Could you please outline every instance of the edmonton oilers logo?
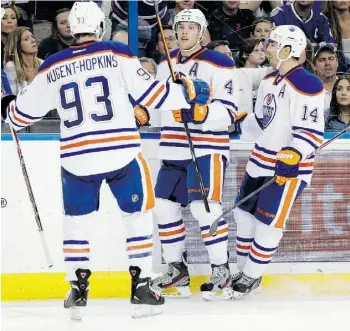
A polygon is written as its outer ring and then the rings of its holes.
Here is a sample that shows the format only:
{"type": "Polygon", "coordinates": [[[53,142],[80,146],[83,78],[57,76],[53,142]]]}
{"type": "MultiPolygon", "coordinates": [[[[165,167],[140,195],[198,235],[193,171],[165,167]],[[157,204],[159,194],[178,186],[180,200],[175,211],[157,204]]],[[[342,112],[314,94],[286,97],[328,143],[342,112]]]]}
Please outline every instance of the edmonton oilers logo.
{"type": "Polygon", "coordinates": [[[274,94],[270,93],[266,95],[263,101],[263,123],[265,129],[272,121],[275,116],[276,112],[276,103],[274,94]]]}

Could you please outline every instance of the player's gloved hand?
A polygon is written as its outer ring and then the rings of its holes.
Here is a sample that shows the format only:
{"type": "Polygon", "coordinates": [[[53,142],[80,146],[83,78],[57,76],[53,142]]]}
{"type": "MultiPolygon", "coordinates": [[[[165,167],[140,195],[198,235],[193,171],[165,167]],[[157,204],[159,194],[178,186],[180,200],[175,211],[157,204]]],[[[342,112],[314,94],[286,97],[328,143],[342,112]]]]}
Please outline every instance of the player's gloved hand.
{"type": "Polygon", "coordinates": [[[6,121],[8,114],[9,107],[12,101],[13,105],[14,106],[15,106],[15,102],[13,100],[17,99],[15,95],[7,94],[8,95],[4,95],[1,99],[1,119],[6,121]]]}
{"type": "Polygon", "coordinates": [[[212,95],[213,93],[212,88],[209,84],[202,80],[198,79],[193,80],[186,77],[181,77],[175,82],[181,83],[184,88],[184,94],[187,102],[190,104],[206,105],[210,103],[212,99],[212,95]]]}
{"type": "Polygon", "coordinates": [[[149,122],[150,118],[149,112],[148,111],[146,107],[140,105],[136,105],[134,108],[134,115],[136,122],[137,127],[140,128],[140,126],[150,126],[149,122]]]}
{"type": "Polygon", "coordinates": [[[301,154],[295,149],[291,147],[284,147],[281,151],[277,153],[277,158],[275,168],[275,175],[277,176],[276,183],[279,185],[283,185],[292,178],[297,178],[299,171],[299,163],[301,159],[301,154]]]}
{"type": "Polygon", "coordinates": [[[230,132],[230,134],[237,135],[238,135],[242,134],[241,125],[245,118],[247,117],[248,113],[246,112],[240,112],[235,118],[235,122],[233,123],[234,129],[234,130],[230,132]]]}
{"type": "Polygon", "coordinates": [[[200,124],[204,123],[208,116],[209,110],[208,106],[204,106],[196,104],[192,104],[190,109],[184,109],[174,110],[173,112],[173,116],[176,122],[183,123],[189,123],[200,124]]]}

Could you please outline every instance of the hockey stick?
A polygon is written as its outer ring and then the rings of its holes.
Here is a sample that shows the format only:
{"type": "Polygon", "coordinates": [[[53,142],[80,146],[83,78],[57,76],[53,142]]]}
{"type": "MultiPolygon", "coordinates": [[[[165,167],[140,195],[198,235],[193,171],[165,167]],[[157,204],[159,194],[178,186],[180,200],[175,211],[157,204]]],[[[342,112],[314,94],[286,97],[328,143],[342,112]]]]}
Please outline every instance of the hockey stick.
{"type": "MultiPolygon", "coordinates": [[[[215,220],[211,226],[209,231],[210,235],[215,236],[216,236],[216,232],[217,230],[218,224],[222,218],[233,210],[241,205],[252,197],[260,192],[270,185],[276,180],[277,176],[275,176],[271,178],[271,179],[256,190],[252,192],[248,195],[239,201],[230,208],[227,210],[215,220]]],[[[333,137],[314,150],[312,153],[307,156],[307,158],[311,156],[327,146],[335,140],[345,133],[350,129],[350,125],[347,125],[345,128],[333,137]]]]}
{"type": "MultiPolygon", "coordinates": [[[[202,196],[204,205],[207,212],[210,213],[209,203],[206,195],[203,180],[201,174],[199,170],[199,166],[197,158],[195,154],[195,151],[189,128],[187,123],[183,123],[185,130],[193,162],[194,162],[195,168],[196,173],[202,196]]],[[[167,61],[172,78],[173,82],[175,82],[176,78],[174,70],[172,65],[169,50],[165,38],[162,23],[159,15],[158,2],[159,1],[155,0],[154,5],[156,16],[165,50],[166,51],[167,61]]]]}
{"type": "Polygon", "coordinates": [[[44,251],[48,267],[51,268],[53,265],[50,255],[48,247],[46,243],[44,235],[44,231],[42,225],[37,207],[33,193],[26,167],[23,156],[19,141],[18,136],[15,130],[10,126],[10,128],[12,136],[16,144],[17,150],[18,155],[22,171],[26,185],[28,193],[33,209],[37,225],[41,239],[41,241],[44,251]]]}

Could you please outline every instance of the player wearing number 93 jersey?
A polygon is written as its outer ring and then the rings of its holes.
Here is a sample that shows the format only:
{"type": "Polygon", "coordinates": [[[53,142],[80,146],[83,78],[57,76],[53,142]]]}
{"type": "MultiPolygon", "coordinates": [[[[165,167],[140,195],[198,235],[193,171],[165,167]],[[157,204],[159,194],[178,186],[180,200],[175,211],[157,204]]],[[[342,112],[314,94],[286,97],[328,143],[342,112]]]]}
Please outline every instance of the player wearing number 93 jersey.
{"type": "MultiPolygon", "coordinates": [[[[199,80],[181,79],[177,84],[155,80],[141,67],[140,63],[127,46],[117,42],[99,42],[103,35],[104,15],[94,2],[77,2],[73,6],[69,16],[70,27],[77,44],[46,59],[32,83],[11,102],[8,107],[2,107],[3,115],[16,131],[37,122],[50,110],[57,109],[61,119],[61,136],[60,145],[64,210],[64,254],[68,280],[72,285],[71,296],[64,302],[67,308],[86,304],[88,284],[90,251],[89,236],[90,219],[99,208],[99,193],[102,182],[106,180],[122,212],[127,230],[127,250],[130,263],[130,272],[133,278],[132,303],[143,303],[147,305],[161,305],[164,299],[154,294],[148,287],[152,261],[152,209],[154,205],[153,187],[147,163],[141,152],[140,136],[136,127],[133,108],[131,101],[146,107],[159,109],[190,108],[189,103],[207,104],[211,97],[211,87],[206,83],[199,80]]],[[[8,96],[2,99],[2,103],[8,102],[12,97],[8,96]]]]}
{"type": "Polygon", "coordinates": [[[233,295],[239,299],[259,286],[261,277],[272,258],[282,237],[292,206],[305,187],[310,183],[315,160],[313,151],[322,144],[324,131],[324,91],[322,83],[318,78],[298,64],[297,60],[305,49],[306,45],[306,38],[302,30],[292,25],[283,25],[273,30],[267,42],[267,54],[271,63],[277,70],[266,76],[259,87],[255,113],[247,116],[242,125],[242,139],[253,139],[256,143],[248,162],[237,200],[238,201],[251,193],[275,176],[275,181],[235,210],[235,218],[237,225],[237,243],[236,247],[239,273],[234,276],[233,288],[233,295]]]}

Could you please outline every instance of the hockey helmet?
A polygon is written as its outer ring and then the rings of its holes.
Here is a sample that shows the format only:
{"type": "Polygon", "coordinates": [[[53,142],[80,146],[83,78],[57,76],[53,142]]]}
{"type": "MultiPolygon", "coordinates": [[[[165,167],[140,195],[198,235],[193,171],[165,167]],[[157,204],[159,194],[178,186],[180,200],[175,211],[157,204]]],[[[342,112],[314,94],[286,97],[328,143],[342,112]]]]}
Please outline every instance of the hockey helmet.
{"type": "Polygon", "coordinates": [[[203,40],[204,34],[208,25],[205,17],[201,10],[197,9],[184,9],[177,14],[174,19],[173,29],[173,33],[176,39],[176,42],[178,42],[177,33],[178,24],[181,22],[192,22],[198,24],[200,27],[199,39],[194,47],[198,45],[197,44],[203,40]]]}
{"type": "Polygon", "coordinates": [[[292,57],[299,58],[305,49],[307,44],[306,41],[306,37],[303,31],[299,27],[292,25],[281,25],[272,30],[268,39],[267,42],[273,41],[277,43],[277,56],[280,62],[280,63],[292,57]],[[280,59],[279,54],[282,49],[288,45],[291,49],[289,56],[285,59],[280,59]]]}
{"type": "Polygon", "coordinates": [[[68,19],[73,37],[78,34],[96,34],[97,39],[101,40],[103,36],[104,32],[104,27],[105,15],[95,2],[75,2],[72,7],[68,19]]]}

